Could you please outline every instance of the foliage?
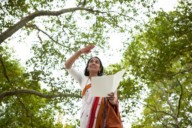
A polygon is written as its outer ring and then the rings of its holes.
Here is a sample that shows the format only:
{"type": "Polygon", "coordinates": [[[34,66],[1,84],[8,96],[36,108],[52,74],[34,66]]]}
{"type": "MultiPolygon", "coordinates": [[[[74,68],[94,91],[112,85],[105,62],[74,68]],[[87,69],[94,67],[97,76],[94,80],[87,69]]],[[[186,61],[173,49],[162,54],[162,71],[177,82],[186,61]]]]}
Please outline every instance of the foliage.
{"type": "Polygon", "coordinates": [[[4,92],[11,92],[14,94],[14,91],[19,90],[21,90],[25,88],[34,90],[43,93],[47,92],[46,91],[41,89],[40,85],[36,79],[34,79],[32,74],[27,76],[25,70],[21,67],[18,61],[12,59],[11,56],[6,49],[8,49],[0,46],[0,60],[1,64],[0,65],[0,69],[2,73],[0,75],[0,86],[1,84],[0,91],[1,89],[0,99],[1,103],[0,104],[0,127],[7,128],[13,128],[18,127],[22,128],[31,127],[42,127],[47,128],[54,127],[56,128],[54,124],[54,119],[55,113],[57,108],[53,105],[49,102],[51,101],[36,96],[34,95],[23,94],[15,93],[16,94],[10,97],[8,93],[7,94],[4,92]],[[52,106],[54,106],[54,110],[53,108],[52,106]]]}
{"type": "MultiPolygon", "coordinates": [[[[67,56],[81,47],[90,43],[95,44],[104,50],[107,50],[107,42],[109,37],[112,32],[120,32],[126,34],[132,30],[134,26],[139,25],[140,21],[137,17],[141,14],[147,14],[144,16],[149,16],[151,13],[153,2],[146,0],[129,0],[125,1],[121,0],[99,1],[87,0],[81,1],[83,0],[53,0],[9,0],[0,2],[0,25],[1,62],[0,69],[2,73],[0,79],[1,85],[0,89],[1,101],[1,114],[0,118],[1,126],[14,127],[60,127],[60,124],[54,125],[55,111],[61,111],[65,113],[64,115],[75,115],[78,110],[76,103],[79,102],[80,90],[75,88],[76,82],[67,80],[69,79],[67,72],[62,68],[67,56]],[[9,52],[6,51],[2,48],[12,44],[19,45],[23,43],[30,45],[32,57],[27,60],[27,67],[23,68],[18,62],[10,58],[9,52]],[[132,25],[135,20],[139,24],[132,25]],[[69,7],[72,2],[74,7],[69,7]],[[54,101],[50,99],[54,97],[54,101]]],[[[135,88],[134,83],[130,78],[125,78],[129,81],[125,80],[120,87],[122,91],[120,94],[122,99],[130,97],[135,94],[135,88]],[[126,84],[130,84],[132,86],[126,86],[126,84]],[[134,88],[131,92],[132,87],[134,88]]],[[[83,59],[79,59],[82,63],[83,59]]]]}
{"type": "Polygon", "coordinates": [[[191,89],[192,67],[191,69],[192,61],[192,32],[191,28],[192,22],[191,7],[191,3],[186,1],[187,2],[180,2],[180,6],[177,7],[176,10],[168,13],[160,11],[156,17],[147,24],[146,23],[144,32],[139,35],[135,36],[135,37],[129,46],[124,55],[124,65],[130,70],[132,75],[133,75],[142,82],[148,85],[150,92],[147,98],[143,104],[145,106],[143,119],[141,119],[132,126],[135,128],[145,127],[147,128],[152,127],[150,128],[167,127],[176,127],[178,128],[191,126],[192,115],[191,110],[191,95],[192,87],[191,89]]]}

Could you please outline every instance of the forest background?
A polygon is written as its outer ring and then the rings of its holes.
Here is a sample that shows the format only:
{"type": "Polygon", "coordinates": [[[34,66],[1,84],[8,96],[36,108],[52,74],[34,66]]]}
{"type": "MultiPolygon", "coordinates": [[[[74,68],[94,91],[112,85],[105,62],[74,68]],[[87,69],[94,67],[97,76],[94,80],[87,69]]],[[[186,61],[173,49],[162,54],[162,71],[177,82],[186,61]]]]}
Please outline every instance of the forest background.
{"type": "MultiPolygon", "coordinates": [[[[124,126],[135,128],[160,128],[164,127],[173,128],[180,128],[182,127],[191,128],[192,124],[192,39],[192,4],[191,0],[179,1],[171,10],[157,9],[158,1],[154,0],[108,0],[110,1],[85,0],[1,0],[0,7],[0,114],[0,127],[6,128],[26,128],[30,127],[35,128],[41,127],[48,128],[74,128],[79,127],[79,118],[78,114],[80,108],[81,92],[77,82],[73,80],[64,67],[64,63],[68,57],[76,51],[89,43],[97,45],[92,54],[82,56],[74,66],[78,70],[83,72],[87,59],[92,56],[100,56],[105,66],[105,75],[113,74],[124,68],[126,72],[118,88],[118,94],[120,102],[120,109],[124,126]]],[[[165,5],[169,5],[169,3],[164,2],[165,5]]]]}

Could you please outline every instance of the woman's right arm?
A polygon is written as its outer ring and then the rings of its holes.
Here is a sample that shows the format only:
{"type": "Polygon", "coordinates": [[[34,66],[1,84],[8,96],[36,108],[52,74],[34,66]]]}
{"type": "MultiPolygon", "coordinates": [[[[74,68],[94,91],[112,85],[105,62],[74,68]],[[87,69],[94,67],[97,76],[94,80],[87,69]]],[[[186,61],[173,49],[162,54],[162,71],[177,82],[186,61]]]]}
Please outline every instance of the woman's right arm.
{"type": "Polygon", "coordinates": [[[80,55],[84,53],[85,54],[89,53],[90,51],[91,53],[91,49],[95,47],[93,45],[90,45],[86,46],[86,47],[79,50],[70,57],[65,63],[65,67],[70,74],[71,74],[74,79],[78,81],[81,86],[83,75],[84,74],[81,74],[77,71],[75,69],[71,68],[73,64],[78,58],[80,55]]]}
{"type": "Polygon", "coordinates": [[[78,57],[82,54],[81,50],[80,50],[76,52],[75,53],[75,54],[70,57],[65,63],[65,67],[66,69],[70,69],[73,64],[78,57]]]}
{"type": "Polygon", "coordinates": [[[70,69],[73,64],[78,58],[81,54],[86,54],[91,52],[91,48],[92,49],[96,46],[92,45],[89,45],[81,49],[76,52],[74,52],[76,53],[72,55],[65,63],[65,65],[66,69],[70,69]]]}

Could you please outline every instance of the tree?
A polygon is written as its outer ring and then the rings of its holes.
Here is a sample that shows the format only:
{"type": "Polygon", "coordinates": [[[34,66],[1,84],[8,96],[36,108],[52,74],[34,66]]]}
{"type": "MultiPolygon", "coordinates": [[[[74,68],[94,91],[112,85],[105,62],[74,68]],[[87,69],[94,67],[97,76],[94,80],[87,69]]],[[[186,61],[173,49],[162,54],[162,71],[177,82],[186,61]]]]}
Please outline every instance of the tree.
{"type": "Polygon", "coordinates": [[[56,106],[49,101],[51,100],[44,99],[41,97],[48,98],[54,97],[54,95],[49,94],[48,95],[46,90],[42,90],[37,80],[33,78],[35,72],[27,73],[25,71],[16,60],[12,60],[11,56],[6,49],[0,46],[0,71],[2,72],[0,75],[0,86],[1,84],[0,103],[0,127],[19,127],[23,128],[30,127],[43,127],[47,128],[54,127],[56,128],[57,125],[54,125],[54,120],[55,110],[56,112],[57,108],[56,106]]]}
{"type": "Polygon", "coordinates": [[[64,111],[65,114],[75,114],[77,110],[75,110],[75,102],[78,102],[81,93],[78,89],[74,89],[75,81],[67,81],[67,74],[63,69],[63,63],[66,58],[66,56],[89,42],[93,43],[101,47],[103,50],[110,34],[115,31],[126,33],[131,30],[130,25],[133,21],[139,21],[135,17],[142,13],[146,13],[148,15],[151,13],[152,5],[148,0],[126,1],[119,1],[115,0],[109,1],[78,0],[74,1],[47,0],[23,0],[21,1],[9,0],[0,2],[0,20],[1,24],[0,29],[0,39],[1,49],[8,47],[10,43],[20,44],[20,42],[30,44],[33,57],[27,61],[27,70],[25,70],[19,65],[17,61],[11,60],[9,56],[4,56],[8,53],[1,50],[1,85],[3,85],[0,92],[1,107],[5,109],[1,113],[1,117],[2,126],[6,123],[13,127],[17,126],[24,127],[36,127],[40,126],[44,127],[47,123],[47,126],[53,127],[53,117],[56,110],[60,111],[64,111]],[[75,7],[67,8],[68,3],[74,2],[75,7]],[[67,103],[69,107],[64,109],[60,106],[67,106],[67,103]],[[23,42],[26,38],[31,39],[27,42],[23,42]],[[10,118],[17,114],[17,118],[10,118]],[[45,121],[40,122],[41,118],[45,121]],[[10,117],[9,112],[13,114],[10,117]]]}
{"type": "Polygon", "coordinates": [[[191,110],[192,110],[191,103],[191,94],[192,88],[191,83],[192,67],[191,69],[192,61],[191,57],[192,55],[192,32],[191,27],[192,23],[191,2],[187,1],[183,2],[181,1],[179,6],[173,11],[168,13],[160,11],[156,17],[147,24],[146,23],[144,32],[139,35],[135,36],[135,37],[129,46],[124,55],[124,64],[132,73],[139,80],[147,85],[150,91],[144,103],[142,103],[145,107],[142,118],[131,127],[135,128],[145,127],[143,128],[171,127],[178,128],[191,126],[192,115],[191,110]]]}

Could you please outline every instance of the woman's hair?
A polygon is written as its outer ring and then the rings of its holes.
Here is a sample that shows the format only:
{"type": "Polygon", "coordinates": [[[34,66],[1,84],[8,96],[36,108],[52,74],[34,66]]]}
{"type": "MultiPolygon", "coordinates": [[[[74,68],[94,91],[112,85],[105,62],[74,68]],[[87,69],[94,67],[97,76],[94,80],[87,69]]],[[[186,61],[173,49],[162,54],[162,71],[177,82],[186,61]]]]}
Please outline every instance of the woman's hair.
{"type": "Polygon", "coordinates": [[[85,76],[89,76],[89,72],[87,68],[88,68],[88,65],[91,59],[93,58],[97,58],[99,60],[100,64],[100,71],[98,72],[98,76],[102,76],[103,74],[103,70],[104,70],[101,60],[97,57],[93,57],[89,59],[86,66],[84,73],[85,76]]]}

